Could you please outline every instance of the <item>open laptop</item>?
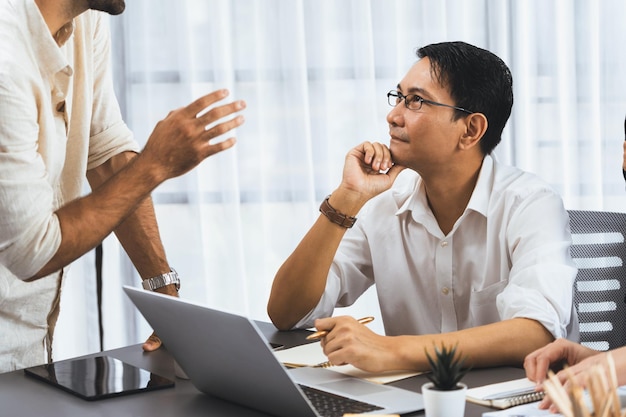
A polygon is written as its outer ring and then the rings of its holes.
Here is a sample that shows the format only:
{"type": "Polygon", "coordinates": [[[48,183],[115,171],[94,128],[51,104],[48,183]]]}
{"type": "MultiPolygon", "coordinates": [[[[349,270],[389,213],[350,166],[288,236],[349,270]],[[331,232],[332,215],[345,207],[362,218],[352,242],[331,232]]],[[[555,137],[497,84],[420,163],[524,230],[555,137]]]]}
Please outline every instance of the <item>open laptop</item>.
{"type": "Polygon", "coordinates": [[[377,384],[322,368],[305,368],[287,369],[278,361],[263,334],[252,320],[238,315],[213,309],[182,299],[140,289],[124,286],[124,290],[129,297],[162,340],[166,347],[198,390],[225,400],[281,417],[340,417],[345,413],[386,414],[401,414],[424,409],[422,394],[391,386],[377,384]],[[321,410],[313,405],[317,397],[346,397],[353,401],[352,408],[333,411],[321,410]],[[369,408],[360,408],[362,404],[370,404],[369,408]]]}

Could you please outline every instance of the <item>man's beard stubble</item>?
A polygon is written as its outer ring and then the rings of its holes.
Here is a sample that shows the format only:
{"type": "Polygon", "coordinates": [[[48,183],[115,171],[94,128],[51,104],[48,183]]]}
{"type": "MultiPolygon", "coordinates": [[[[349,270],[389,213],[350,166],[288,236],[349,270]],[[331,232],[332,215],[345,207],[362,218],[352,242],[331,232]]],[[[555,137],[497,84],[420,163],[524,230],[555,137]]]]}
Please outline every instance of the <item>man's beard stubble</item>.
{"type": "Polygon", "coordinates": [[[111,15],[118,15],[122,13],[125,9],[125,0],[88,0],[89,7],[90,9],[105,12],[111,15]]]}

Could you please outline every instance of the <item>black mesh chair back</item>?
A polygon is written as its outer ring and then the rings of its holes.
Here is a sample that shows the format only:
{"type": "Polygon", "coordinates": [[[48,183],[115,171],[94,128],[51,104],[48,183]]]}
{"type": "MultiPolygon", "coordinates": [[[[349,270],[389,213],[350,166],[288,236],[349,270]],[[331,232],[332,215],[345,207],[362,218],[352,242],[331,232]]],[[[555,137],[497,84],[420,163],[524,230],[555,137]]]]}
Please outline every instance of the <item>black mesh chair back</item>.
{"type": "Polygon", "coordinates": [[[626,262],[626,213],[592,211],[570,210],[569,213],[573,242],[571,253],[579,269],[575,282],[574,300],[580,324],[580,335],[582,344],[597,350],[607,350],[626,345],[626,262]]]}

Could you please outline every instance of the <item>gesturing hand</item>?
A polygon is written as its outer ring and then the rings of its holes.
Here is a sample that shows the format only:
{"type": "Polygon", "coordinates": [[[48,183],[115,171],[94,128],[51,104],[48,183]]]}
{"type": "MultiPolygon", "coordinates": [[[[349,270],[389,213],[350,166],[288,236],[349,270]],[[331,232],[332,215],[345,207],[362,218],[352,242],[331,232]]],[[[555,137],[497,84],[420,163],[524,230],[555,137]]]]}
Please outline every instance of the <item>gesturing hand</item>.
{"type": "Polygon", "coordinates": [[[167,117],[157,124],[140,156],[144,161],[148,161],[157,179],[161,181],[181,175],[192,169],[206,158],[233,146],[236,141],[234,137],[215,143],[211,143],[214,139],[239,126],[244,122],[243,116],[239,115],[231,119],[221,120],[245,108],[245,101],[239,101],[217,106],[212,106],[229,95],[227,90],[218,90],[202,97],[185,107],[170,112],[167,117]]]}

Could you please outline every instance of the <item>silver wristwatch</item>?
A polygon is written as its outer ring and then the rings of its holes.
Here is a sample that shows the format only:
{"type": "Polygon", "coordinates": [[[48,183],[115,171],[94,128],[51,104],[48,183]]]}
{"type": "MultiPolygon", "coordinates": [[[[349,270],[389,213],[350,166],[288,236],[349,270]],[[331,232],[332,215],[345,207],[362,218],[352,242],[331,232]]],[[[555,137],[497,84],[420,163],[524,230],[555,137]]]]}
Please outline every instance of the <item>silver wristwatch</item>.
{"type": "Polygon", "coordinates": [[[171,284],[175,284],[177,291],[180,289],[180,280],[178,274],[173,268],[169,268],[172,270],[168,273],[162,274],[142,281],[142,285],[144,289],[153,291],[160,288],[171,284]]]}

